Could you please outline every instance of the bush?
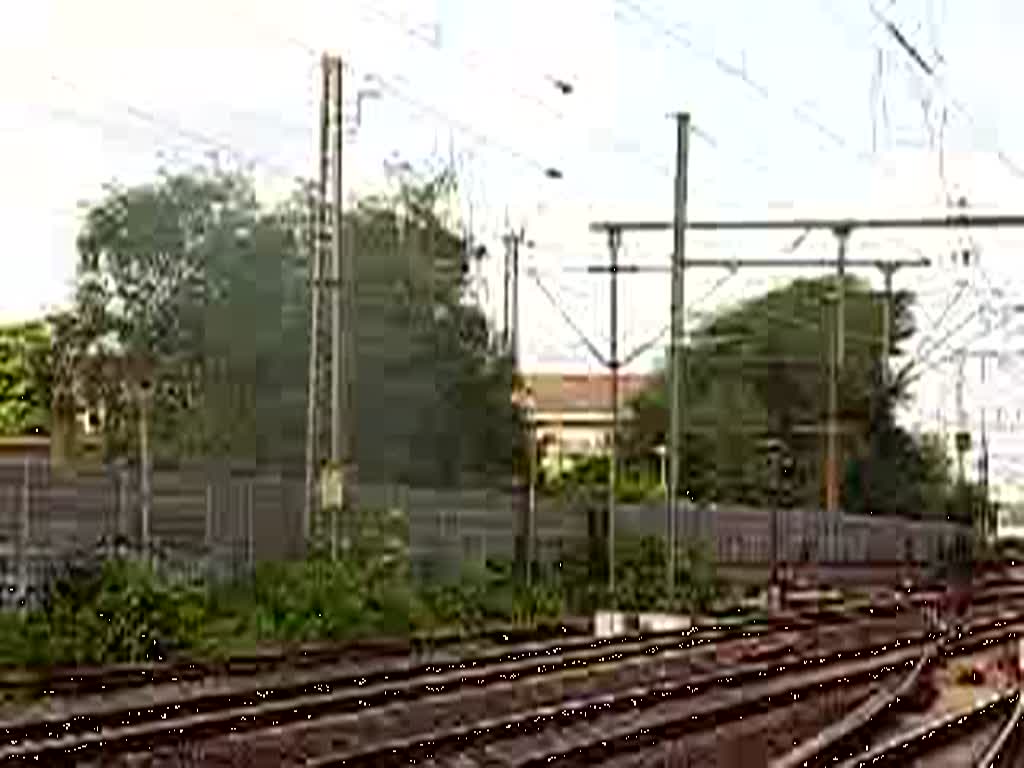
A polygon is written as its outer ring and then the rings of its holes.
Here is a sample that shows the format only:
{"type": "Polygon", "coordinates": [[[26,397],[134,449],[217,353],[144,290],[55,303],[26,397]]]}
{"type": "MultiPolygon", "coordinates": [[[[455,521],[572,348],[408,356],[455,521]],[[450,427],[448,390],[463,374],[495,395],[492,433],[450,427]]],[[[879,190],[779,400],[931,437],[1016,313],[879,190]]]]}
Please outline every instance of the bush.
{"type": "Polygon", "coordinates": [[[478,634],[495,625],[510,625],[517,629],[532,629],[561,618],[566,602],[562,587],[548,575],[539,575],[529,586],[515,578],[512,563],[506,560],[491,560],[484,564],[475,563],[464,566],[458,578],[430,585],[421,592],[415,628],[432,632],[442,627],[452,628],[462,636],[478,634]]]}
{"type": "Polygon", "coordinates": [[[257,638],[300,642],[324,639],[338,640],[356,633],[361,619],[362,603],[353,569],[344,564],[321,561],[309,561],[296,563],[272,563],[259,565],[254,576],[252,588],[252,619],[257,638]]]}
{"type": "Polygon", "coordinates": [[[117,558],[106,562],[98,569],[70,569],[70,576],[57,581],[41,612],[25,618],[24,631],[37,635],[45,630],[46,639],[44,656],[54,663],[99,663],[151,661],[163,659],[169,652],[193,647],[200,639],[205,624],[207,607],[205,590],[188,584],[161,579],[145,564],[117,558]]]}
{"type": "Polygon", "coordinates": [[[613,604],[622,611],[659,611],[664,610],[684,612],[705,610],[722,592],[722,586],[717,577],[709,547],[694,544],[683,549],[678,555],[674,594],[669,594],[667,574],[667,551],[662,537],[652,537],[624,539],[617,547],[616,580],[615,596],[609,595],[607,587],[606,549],[603,541],[598,541],[596,546],[589,546],[585,554],[569,550],[563,556],[560,570],[562,587],[571,609],[587,613],[613,604]]]}

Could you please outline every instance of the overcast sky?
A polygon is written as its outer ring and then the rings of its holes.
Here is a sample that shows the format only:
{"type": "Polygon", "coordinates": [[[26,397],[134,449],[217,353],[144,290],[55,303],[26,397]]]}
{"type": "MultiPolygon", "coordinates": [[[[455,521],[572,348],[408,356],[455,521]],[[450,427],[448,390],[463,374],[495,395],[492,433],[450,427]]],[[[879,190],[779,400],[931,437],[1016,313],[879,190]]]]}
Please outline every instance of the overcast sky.
{"type": "MultiPolygon", "coordinates": [[[[347,147],[345,182],[353,195],[381,185],[384,160],[454,160],[462,182],[463,215],[494,256],[484,267],[482,294],[494,318],[500,316],[500,235],[507,217],[536,243],[526,254],[521,301],[524,365],[527,369],[599,369],[547,295],[602,349],[608,344],[607,280],[570,270],[606,256],[605,244],[586,229],[592,218],[671,218],[674,133],[669,113],[684,109],[693,114],[689,193],[691,218],[940,212],[947,196],[965,195],[980,209],[1014,210],[1024,188],[1024,109],[1006,76],[1023,71],[1024,5],[1008,0],[874,2],[916,47],[937,77],[924,76],[863,0],[726,0],[688,4],[637,0],[293,0],[289,2],[101,0],[38,0],[5,4],[0,40],[0,214],[5,237],[0,321],[26,318],[65,301],[74,267],[78,201],[99,198],[105,180],[149,181],[158,166],[187,167],[219,146],[250,165],[268,199],[314,168],[318,54],[325,50],[345,56],[352,137],[347,147]],[[365,102],[356,127],[354,93],[366,88],[380,90],[381,98],[365,102]],[[572,82],[573,94],[561,95],[550,78],[572,82]],[[564,179],[546,179],[546,167],[558,167],[564,179]]],[[[936,366],[913,411],[923,426],[956,422],[953,369],[942,362],[960,345],[1014,347],[1013,317],[994,313],[988,338],[977,309],[1021,300],[1018,255],[1024,234],[980,232],[981,267],[955,268],[948,257],[962,234],[917,233],[855,235],[850,256],[934,259],[932,269],[900,272],[895,284],[920,291],[923,338],[911,345],[936,366]]],[[[1008,476],[1021,470],[1009,423],[1024,425],[1017,364],[1012,357],[990,367],[982,389],[978,360],[969,364],[966,399],[972,421],[1001,406],[1005,432],[992,465],[1008,476]]],[[[627,351],[657,335],[667,322],[668,278],[630,275],[621,280],[621,349],[627,351]]],[[[812,272],[751,269],[734,274],[693,269],[686,288],[696,310],[708,311],[812,272]]],[[[778,257],[794,236],[690,234],[689,256],[778,257]]],[[[626,236],[623,259],[666,264],[671,236],[626,236]]],[[[830,235],[809,236],[795,255],[834,256],[830,235]]],[[[637,361],[638,371],[651,366],[650,354],[637,361]]]]}

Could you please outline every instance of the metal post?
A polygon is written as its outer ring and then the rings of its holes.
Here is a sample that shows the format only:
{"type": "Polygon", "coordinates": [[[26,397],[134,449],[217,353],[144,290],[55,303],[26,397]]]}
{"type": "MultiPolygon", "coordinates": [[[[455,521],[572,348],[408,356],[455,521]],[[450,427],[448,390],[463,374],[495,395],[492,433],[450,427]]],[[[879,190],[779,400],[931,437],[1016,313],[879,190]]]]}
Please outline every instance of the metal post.
{"type": "Polygon", "coordinates": [[[318,181],[310,203],[312,220],[311,276],[309,361],[307,386],[306,481],[303,515],[303,530],[307,545],[314,532],[314,513],[318,509],[316,489],[318,481],[317,470],[319,463],[319,439],[322,416],[319,409],[320,393],[321,323],[321,305],[323,282],[327,173],[329,146],[330,63],[325,55],[322,60],[321,107],[320,111],[318,181]]]}
{"type": "Polygon", "coordinates": [[[677,146],[674,194],[674,246],[673,250],[670,322],[670,424],[668,442],[670,457],[669,482],[667,491],[666,530],[668,595],[674,594],[676,585],[678,535],[677,531],[678,497],[681,480],[687,474],[681,471],[681,466],[685,466],[685,427],[681,429],[686,387],[685,364],[685,238],[687,214],[687,181],[690,116],[686,112],[676,115],[676,134],[677,146]]]}
{"type": "Polygon", "coordinates": [[[505,247],[504,257],[503,306],[502,334],[503,348],[507,352],[511,347],[511,337],[510,314],[512,255],[514,239],[514,235],[510,233],[503,238],[505,247]]]}
{"type": "Polygon", "coordinates": [[[779,537],[779,474],[781,470],[781,464],[779,454],[780,445],[773,443],[770,456],[770,464],[771,480],[773,495],[770,522],[770,533],[771,539],[770,546],[771,568],[770,585],[771,583],[770,602],[771,608],[777,610],[780,606],[779,537]]]}
{"type": "MultiPolygon", "coordinates": [[[[331,411],[330,456],[332,464],[340,468],[343,458],[344,436],[343,432],[347,426],[343,412],[343,358],[344,352],[342,314],[343,283],[342,264],[343,239],[342,234],[342,160],[344,132],[342,122],[343,109],[342,64],[340,58],[334,58],[331,63],[333,72],[333,137],[334,141],[332,158],[332,237],[331,260],[332,289],[331,298],[331,411]]],[[[330,522],[331,558],[336,560],[338,539],[338,510],[332,507],[329,518],[330,522]]]]}
{"type": "Polygon", "coordinates": [[[255,559],[255,527],[254,504],[254,495],[253,480],[248,480],[246,487],[246,513],[247,543],[247,563],[251,570],[254,565],[255,559]]]}
{"type": "Polygon", "coordinates": [[[610,265],[610,350],[608,365],[610,370],[612,425],[609,441],[608,521],[607,526],[608,568],[608,584],[610,596],[613,601],[615,592],[616,540],[615,532],[617,511],[617,478],[619,414],[619,384],[618,333],[618,276],[617,269],[619,250],[621,243],[621,232],[613,229],[608,234],[610,265]]]}
{"type": "Polygon", "coordinates": [[[519,372],[520,355],[519,290],[520,268],[519,260],[520,252],[520,247],[525,234],[521,231],[512,235],[512,290],[511,311],[512,315],[511,326],[511,350],[516,372],[519,372]]]}
{"type": "Polygon", "coordinates": [[[833,230],[838,242],[834,320],[831,349],[832,355],[828,394],[829,418],[827,453],[827,483],[826,504],[829,517],[829,522],[833,522],[839,509],[840,499],[840,469],[838,422],[839,396],[839,382],[844,354],[845,312],[845,273],[848,238],[850,233],[849,228],[838,228],[833,230]]]}
{"type": "Polygon", "coordinates": [[[148,406],[148,392],[144,392],[144,387],[140,387],[138,391],[139,414],[140,468],[140,490],[141,500],[140,509],[141,513],[140,530],[141,545],[145,558],[149,559],[150,551],[151,473],[148,423],[149,419],[148,406]]]}
{"type": "MultiPolygon", "coordinates": [[[[987,436],[986,411],[984,405],[982,405],[980,431],[981,448],[979,460],[979,483],[982,496],[980,501],[981,507],[981,533],[983,542],[987,543],[990,535],[989,502],[989,452],[987,436]]],[[[987,368],[986,364],[987,355],[980,355],[980,370],[982,393],[982,404],[986,396],[985,388],[987,368]]],[[[991,331],[990,325],[986,321],[986,330],[991,331]]]]}
{"type": "Polygon", "coordinates": [[[118,490],[117,517],[117,534],[119,539],[128,536],[128,528],[127,523],[129,512],[129,490],[130,474],[125,460],[119,460],[116,467],[117,485],[118,490]]]}
{"type": "Polygon", "coordinates": [[[882,367],[881,371],[884,388],[887,394],[891,385],[891,371],[889,363],[892,346],[892,323],[894,310],[893,277],[896,268],[891,265],[883,265],[881,268],[883,273],[885,298],[882,309],[882,329],[881,334],[882,348],[881,361],[882,367]]]}
{"type": "Polygon", "coordinates": [[[958,481],[962,490],[966,481],[964,463],[967,446],[965,435],[967,435],[967,417],[964,405],[964,396],[966,352],[962,349],[959,358],[955,394],[957,412],[958,430],[956,441],[957,467],[958,481]]]}
{"type": "Polygon", "coordinates": [[[531,397],[529,413],[530,425],[529,448],[529,482],[527,506],[526,554],[526,583],[531,585],[536,561],[536,496],[538,452],[536,413],[531,397]]]}
{"type": "Polygon", "coordinates": [[[213,538],[214,493],[213,484],[208,480],[206,485],[205,502],[205,513],[204,544],[208,554],[211,550],[213,538]]]}
{"type": "MultiPolygon", "coordinates": [[[[343,551],[347,552],[350,545],[351,535],[350,527],[352,515],[348,514],[356,502],[357,472],[356,450],[357,428],[357,330],[358,326],[356,246],[355,225],[343,228],[342,270],[343,282],[343,356],[342,407],[341,411],[342,431],[342,485],[341,526],[343,551]]],[[[344,134],[341,130],[341,105],[342,63],[339,59],[337,63],[337,75],[339,86],[338,107],[339,132],[338,147],[340,152],[344,134]]],[[[338,164],[338,179],[342,179],[340,158],[338,164]]],[[[341,193],[339,180],[339,198],[341,193]]]]}
{"type": "Polygon", "coordinates": [[[26,456],[24,460],[22,489],[17,544],[17,587],[20,597],[26,598],[28,591],[28,547],[30,536],[31,504],[31,469],[30,458],[26,456]]]}

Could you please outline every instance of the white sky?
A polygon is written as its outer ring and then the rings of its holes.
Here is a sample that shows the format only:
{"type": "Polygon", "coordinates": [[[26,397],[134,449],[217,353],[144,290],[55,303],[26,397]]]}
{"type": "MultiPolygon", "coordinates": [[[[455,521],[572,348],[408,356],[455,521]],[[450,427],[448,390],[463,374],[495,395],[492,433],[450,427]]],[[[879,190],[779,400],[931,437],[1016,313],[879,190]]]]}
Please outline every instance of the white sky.
{"type": "MultiPolygon", "coordinates": [[[[286,189],[291,177],[313,173],[319,51],[341,52],[352,67],[346,86],[353,118],[356,91],[375,77],[385,82],[380,99],[365,102],[361,122],[347,149],[346,182],[355,193],[381,183],[383,160],[453,157],[462,175],[464,204],[477,235],[497,258],[506,212],[537,244],[523,259],[587,336],[607,347],[607,280],[565,269],[606,257],[604,243],[586,230],[591,218],[671,218],[674,129],[668,113],[687,108],[701,132],[691,140],[690,218],[939,212],[947,189],[984,209],[1014,210],[1024,182],[1024,114],[1005,74],[1023,70],[1024,5],[1008,0],[905,0],[897,5],[876,0],[939,72],[941,85],[922,77],[873,16],[867,0],[733,0],[680,4],[650,0],[314,0],[270,1],[38,0],[4,4],[0,43],[0,217],[5,237],[0,321],[25,318],[65,301],[74,267],[78,201],[99,198],[105,180],[149,181],[159,165],[186,166],[225,144],[251,163],[268,195],[286,189]],[[549,82],[550,75],[572,81],[576,92],[564,97],[549,82]],[[547,180],[541,171],[551,165],[564,172],[562,181],[547,180]]],[[[952,268],[947,257],[959,234],[919,233],[856,236],[849,255],[876,258],[931,257],[935,267],[898,274],[896,284],[922,291],[921,326],[939,346],[925,357],[939,361],[959,345],[1015,347],[1012,317],[996,317],[994,336],[984,338],[975,309],[1023,302],[1017,256],[1024,234],[978,232],[981,268],[952,268]],[[951,310],[943,309],[958,294],[957,279],[969,282],[951,310]]],[[[525,273],[520,297],[524,364],[527,369],[597,370],[582,344],[525,273]]],[[[980,386],[977,361],[971,362],[965,399],[971,421],[979,421],[981,404],[1006,411],[993,447],[993,472],[1016,478],[1024,466],[1009,426],[1024,398],[1015,394],[1024,362],[1007,361],[980,386]]],[[[621,278],[621,348],[625,353],[661,330],[667,318],[668,278],[632,275],[621,278]]],[[[706,311],[812,272],[750,269],[720,284],[721,272],[689,271],[687,294],[706,311]]],[[[779,256],[791,235],[727,237],[693,233],[688,256],[779,256]]],[[[916,415],[924,426],[956,422],[953,367],[939,365],[921,389],[916,415]]],[[[672,240],[666,236],[626,236],[623,260],[665,264],[672,240]]],[[[500,258],[485,264],[482,291],[496,319],[500,302],[500,258]]],[[[834,256],[830,236],[809,237],[798,255],[834,256]]]]}

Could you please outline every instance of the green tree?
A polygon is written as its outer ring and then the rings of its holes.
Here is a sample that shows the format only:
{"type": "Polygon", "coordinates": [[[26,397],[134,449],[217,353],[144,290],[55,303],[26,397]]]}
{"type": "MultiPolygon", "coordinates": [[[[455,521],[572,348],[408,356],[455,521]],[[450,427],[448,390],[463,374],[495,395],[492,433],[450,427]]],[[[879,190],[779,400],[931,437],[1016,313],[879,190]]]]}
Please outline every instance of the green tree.
{"type": "Polygon", "coordinates": [[[393,197],[365,200],[352,217],[358,282],[357,449],[361,476],[371,479],[443,486],[520,473],[526,444],[522,413],[511,401],[516,382],[511,360],[501,351],[482,311],[466,301],[467,248],[465,241],[443,222],[444,205],[454,189],[453,177],[443,174],[426,180],[405,179],[393,197]]]}
{"type": "Polygon", "coordinates": [[[43,435],[49,434],[51,419],[51,329],[45,321],[33,321],[0,327],[0,436],[43,435]]]}
{"type": "MultiPolygon", "coordinates": [[[[688,386],[685,407],[688,411],[688,484],[697,498],[758,502],[772,492],[773,479],[766,476],[759,439],[770,437],[781,441],[793,458],[793,490],[796,504],[818,505],[822,498],[822,439],[827,416],[827,369],[834,279],[798,280],[720,313],[695,331],[687,350],[688,386]]],[[[873,293],[864,281],[847,277],[845,284],[845,354],[839,386],[844,455],[849,458],[886,449],[911,457],[916,450],[913,441],[891,423],[892,408],[907,397],[907,379],[899,376],[887,392],[880,389],[882,312],[884,298],[873,293]]],[[[633,451],[643,452],[664,441],[668,422],[666,377],[663,366],[651,387],[632,403],[636,418],[628,443],[633,451]]],[[[913,332],[910,294],[898,293],[894,298],[892,317],[892,354],[899,354],[901,345],[913,332]]],[[[887,469],[893,482],[900,482],[894,465],[875,460],[875,472],[887,469]]],[[[903,508],[914,500],[906,496],[903,508]]]]}
{"type": "Polygon", "coordinates": [[[302,370],[301,326],[285,324],[285,282],[301,279],[294,239],[278,217],[260,207],[250,181],[242,175],[216,170],[162,176],[157,182],[130,188],[110,187],[105,197],[90,209],[78,241],[80,256],[75,315],[80,325],[88,325],[89,353],[78,359],[94,366],[98,357],[106,356],[109,362],[97,377],[94,395],[119,401],[130,417],[107,424],[108,452],[119,453],[134,444],[132,378],[139,369],[153,382],[152,431],[156,458],[180,459],[201,456],[229,456],[261,460],[284,457],[296,447],[280,441],[281,370],[302,370]]]}
{"type": "MultiPolygon", "coordinates": [[[[68,370],[96,372],[94,390],[98,397],[119,401],[126,418],[108,425],[108,453],[133,450],[133,401],[114,365],[97,366],[101,356],[145,362],[155,384],[151,431],[157,458],[219,457],[302,464],[306,418],[312,225],[307,191],[301,189],[274,211],[262,207],[247,177],[214,169],[161,177],[156,183],[126,189],[113,187],[90,211],[78,242],[81,257],[74,325],[67,328],[68,370]]],[[[442,210],[454,183],[448,175],[425,180],[405,179],[394,197],[364,199],[342,219],[343,238],[353,250],[356,270],[355,345],[356,450],[361,479],[447,484],[511,469],[523,451],[522,420],[510,397],[515,383],[509,360],[498,352],[484,315],[466,302],[466,243],[445,224],[442,210]]]]}

